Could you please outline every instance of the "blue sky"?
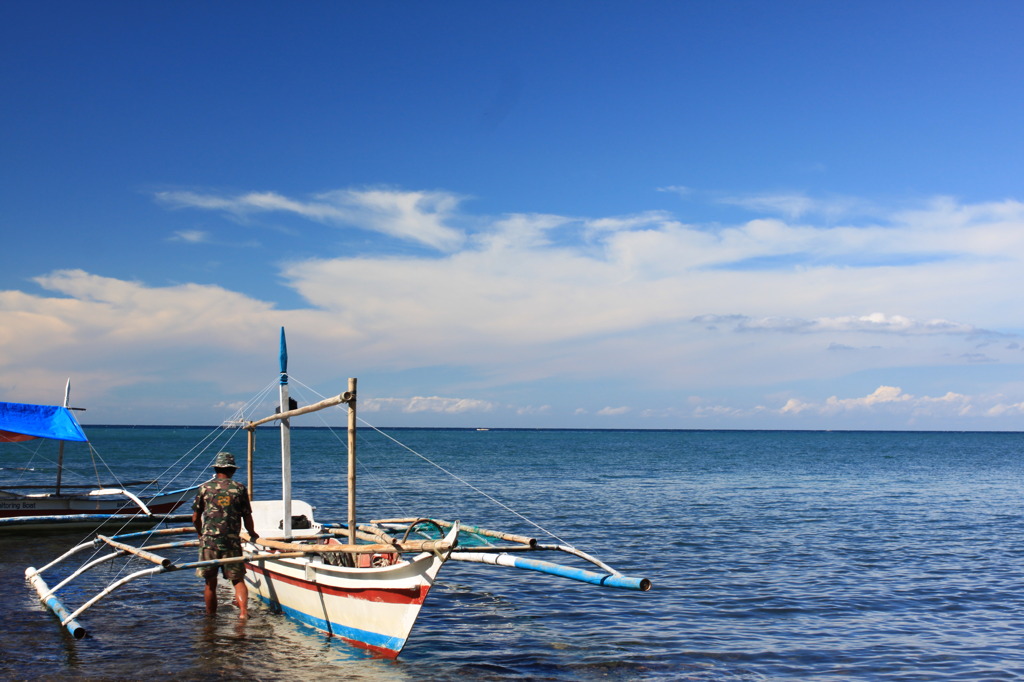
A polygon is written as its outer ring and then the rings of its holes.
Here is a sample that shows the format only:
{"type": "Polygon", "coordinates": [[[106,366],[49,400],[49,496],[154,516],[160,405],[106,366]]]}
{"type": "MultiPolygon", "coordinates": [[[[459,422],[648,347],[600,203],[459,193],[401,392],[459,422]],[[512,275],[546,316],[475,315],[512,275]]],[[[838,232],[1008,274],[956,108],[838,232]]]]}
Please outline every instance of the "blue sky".
{"type": "Polygon", "coordinates": [[[1024,329],[1019,302],[1024,284],[1024,9],[1018,2],[735,2],[328,3],[68,2],[7,3],[0,24],[0,224],[8,257],[0,276],[0,400],[58,402],[69,376],[85,423],[219,423],[238,404],[275,378],[278,329],[288,328],[292,376],[323,395],[359,376],[362,416],[377,425],[535,427],[1021,430],[1024,426],[1024,329]]]}

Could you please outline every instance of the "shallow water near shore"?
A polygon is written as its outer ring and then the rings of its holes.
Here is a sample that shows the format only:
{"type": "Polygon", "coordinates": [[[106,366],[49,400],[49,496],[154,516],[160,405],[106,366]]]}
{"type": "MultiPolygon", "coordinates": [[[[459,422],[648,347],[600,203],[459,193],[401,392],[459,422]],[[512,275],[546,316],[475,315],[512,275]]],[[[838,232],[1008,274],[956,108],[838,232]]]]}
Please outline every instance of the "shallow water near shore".
{"type": "MultiPolygon", "coordinates": [[[[870,680],[1015,679],[1024,677],[1020,593],[1024,580],[1024,518],[1021,513],[1023,433],[485,431],[413,429],[388,432],[437,466],[394,450],[373,431],[360,432],[360,511],[367,517],[430,515],[551,539],[499,503],[627,574],[650,578],[655,587],[646,593],[604,589],[533,573],[453,562],[445,566],[402,655],[395,661],[381,660],[253,603],[248,621],[238,621],[227,584],[222,584],[220,613],[213,620],[204,616],[201,582],[188,571],[132,582],[81,616],[90,636],[77,642],[65,634],[23,579],[25,566],[40,566],[84,538],[80,532],[28,538],[0,535],[3,628],[0,637],[0,677],[7,679],[255,679],[454,680],[458,679],[589,680],[870,680]],[[436,466],[452,471],[492,500],[450,478],[436,466]]],[[[343,520],[346,503],[343,446],[332,432],[300,428],[293,433],[295,497],[315,503],[319,520],[343,520]]],[[[112,470],[143,478],[156,477],[203,431],[168,427],[140,429],[92,428],[89,436],[112,470]]],[[[257,498],[279,497],[273,435],[263,436],[254,489],[257,498]]],[[[80,604],[88,595],[73,585],[62,592],[67,603],[80,604]]],[[[202,461],[192,476],[205,476],[202,461]]]]}

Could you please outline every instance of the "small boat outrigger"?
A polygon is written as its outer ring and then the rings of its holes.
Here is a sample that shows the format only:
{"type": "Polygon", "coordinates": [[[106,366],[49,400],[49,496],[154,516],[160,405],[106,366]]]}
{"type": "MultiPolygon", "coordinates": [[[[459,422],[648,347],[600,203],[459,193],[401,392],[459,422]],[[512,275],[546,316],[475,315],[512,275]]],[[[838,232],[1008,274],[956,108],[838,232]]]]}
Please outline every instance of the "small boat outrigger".
{"type": "Polygon", "coordinates": [[[124,488],[131,485],[153,485],[154,481],[109,484],[93,486],[69,485],[63,482],[65,443],[83,443],[91,448],[87,437],[73,413],[76,408],[69,407],[70,381],[68,381],[63,406],[0,402],[0,444],[20,444],[38,439],[58,440],[55,484],[0,485],[0,533],[17,533],[95,528],[108,524],[119,527],[125,524],[153,526],[162,521],[179,518],[169,514],[195,495],[195,487],[153,494],[134,493],[124,488]]]}
{"type": "MultiPolygon", "coordinates": [[[[83,612],[124,584],[141,577],[223,563],[244,561],[247,567],[246,580],[252,593],[272,609],[387,658],[395,658],[401,651],[442,566],[449,560],[518,568],[546,573],[605,587],[644,591],[651,589],[649,579],[627,577],[588,554],[564,544],[542,544],[536,539],[435,518],[396,518],[357,523],[355,489],[357,381],[350,378],[347,391],[314,404],[281,412],[244,424],[249,436],[249,483],[252,490],[252,457],[257,426],[274,421],[279,422],[282,457],[282,499],[251,502],[258,539],[254,542],[243,532],[244,557],[206,561],[176,561],[167,557],[168,552],[198,546],[198,539],[160,542],[179,534],[196,533],[191,526],[115,536],[102,536],[77,546],[41,569],[28,568],[25,575],[42,600],[76,639],[87,633],[78,620],[83,612]],[[290,419],[340,404],[348,409],[348,518],[346,524],[317,522],[311,504],[291,498],[291,450],[290,419]],[[56,593],[87,570],[127,554],[148,561],[151,566],[119,578],[74,610],[67,608],[56,593]],[[105,546],[112,552],[90,560],[51,588],[41,575],[79,552],[105,546]],[[581,568],[525,557],[536,552],[567,554],[590,566],[581,568]],[[133,545],[155,539],[157,544],[133,545]]],[[[281,329],[280,405],[290,405],[288,393],[287,350],[281,329]]]]}

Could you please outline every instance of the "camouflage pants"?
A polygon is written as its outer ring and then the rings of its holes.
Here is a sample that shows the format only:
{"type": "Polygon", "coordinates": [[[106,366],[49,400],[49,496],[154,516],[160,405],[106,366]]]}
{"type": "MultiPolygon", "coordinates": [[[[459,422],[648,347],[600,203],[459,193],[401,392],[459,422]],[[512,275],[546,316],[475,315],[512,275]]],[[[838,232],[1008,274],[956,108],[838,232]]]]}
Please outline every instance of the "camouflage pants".
{"type": "MultiPolygon", "coordinates": [[[[204,537],[199,551],[199,561],[206,561],[226,558],[241,557],[243,553],[240,540],[237,536],[233,538],[210,538],[204,537]]],[[[230,581],[235,582],[244,578],[246,570],[243,562],[219,564],[224,578],[230,581]]],[[[197,576],[204,579],[216,574],[219,565],[202,566],[196,569],[197,576]]]]}

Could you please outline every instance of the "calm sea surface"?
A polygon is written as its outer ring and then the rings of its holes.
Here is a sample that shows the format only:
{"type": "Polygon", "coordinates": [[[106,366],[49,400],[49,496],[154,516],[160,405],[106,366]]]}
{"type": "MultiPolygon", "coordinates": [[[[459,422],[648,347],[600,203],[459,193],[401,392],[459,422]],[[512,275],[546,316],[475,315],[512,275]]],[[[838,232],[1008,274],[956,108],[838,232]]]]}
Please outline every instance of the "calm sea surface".
{"type": "MultiPolygon", "coordinates": [[[[557,680],[995,680],[1024,678],[1024,519],[1021,515],[1024,433],[501,431],[389,430],[408,450],[366,429],[360,434],[360,517],[431,515],[548,538],[528,520],[630,575],[648,577],[655,586],[647,593],[602,589],[540,574],[453,562],[447,563],[399,660],[382,661],[258,606],[243,625],[226,605],[214,621],[204,617],[200,581],[184,571],[131,583],[80,617],[90,636],[77,642],[66,636],[23,579],[25,566],[40,566],[82,538],[81,532],[30,539],[0,535],[0,679],[148,679],[557,680]]],[[[171,478],[163,471],[206,434],[206,429],[94,428],[89,431],[98,452],[123,479],[171,478]]],[[[317,505],[319,520],[344,520],[344,433],[303,429],[293,432],[295,496],[317,505]]],[[[260,430],[255,497],[279,497],[276,434],[260,430]]],[[[0,480],[22,482],[53,471],[39,458],[27,473],[7,454],[0,480]]],[[[180,486],[205,477],[215,449],[196,456],[180,486]]],[[[66,602],[81,604],[93,582],[62,591],[66,602]]],[[[238,434],[228,449],[243,456],[244,434],[238,434]]],[[[109,581],[118,569],[99,570],[95,581],[109,581]]]]}

